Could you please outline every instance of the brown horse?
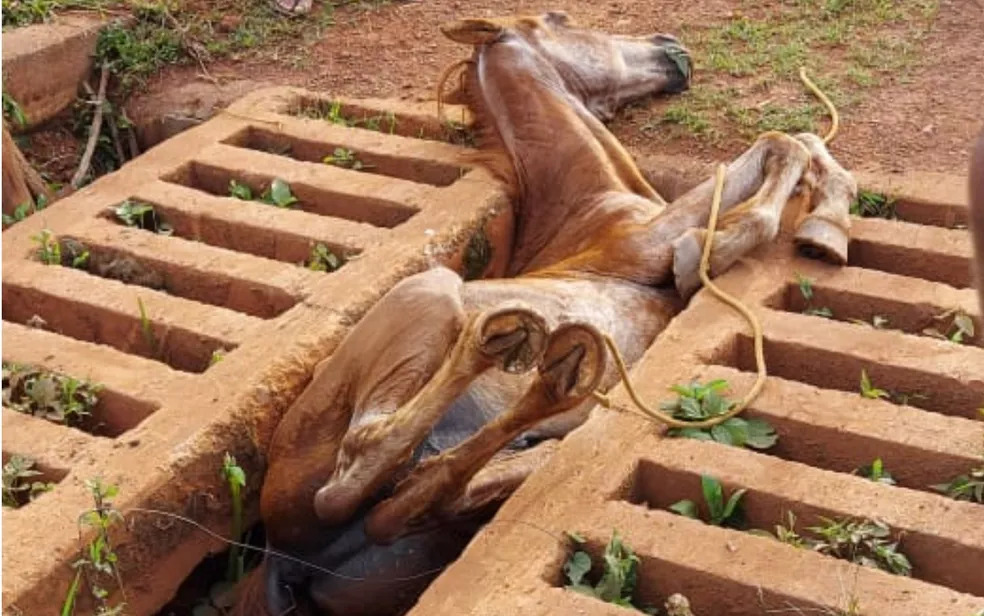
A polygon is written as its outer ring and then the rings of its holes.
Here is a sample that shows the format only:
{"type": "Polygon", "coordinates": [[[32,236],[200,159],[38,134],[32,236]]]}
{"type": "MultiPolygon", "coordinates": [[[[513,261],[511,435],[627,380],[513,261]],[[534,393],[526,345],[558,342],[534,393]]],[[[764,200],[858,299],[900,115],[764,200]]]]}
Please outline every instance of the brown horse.
{"type": "MultiPolygon", "coordinates": [[[[611,387],[618,380],[600,335],[611,335],[628,362],[635,362],[699,285],[697,268],[713,187],[711,179],[668,205],[644,179],[630,157],[601,122],[630,99],[687,88],[692,68],[688,53],[672,36],[624,37],[576,29],[563,12],[534,17],[465,20],[444,27],[445,36],[474,48],[465,75],[463,94],[483,131],[486,163],[499,174],[514,196],[515,222],[508,278],[467,282],[446,268],[435,268],[400,282],[363,317],[331,357],[316,368],[311,382],[282,419],[271,444],[261,506],[270,547],[314,564],[316,568],[271,555],[252,582],[259,595],[243,596],[242,609],[279,614],[308,600],[322,613],[391,613],[409,605],[435,570],[456,556],[486,515],[547,459],[560,438],[583,421],[593,405],[591,392],[611,387]]],[[[846,259],[848,207],[857,189],[851,176],[833,161],[818,137],[766,134],[728,168],[718,229],[713,239],[712,276],[721,273],[747,252],[777,235],[781,212],[790,203],[809,212],[799,228],[801,245],[838,263],[846,259]]]]}
{"type": "Polygon", "coordinates": [[[974,265],[980,312],[984,315],[984,128],[982,128],[971,158],[969,184],[970,229],[972,235],[975,253],[974,265]]]}

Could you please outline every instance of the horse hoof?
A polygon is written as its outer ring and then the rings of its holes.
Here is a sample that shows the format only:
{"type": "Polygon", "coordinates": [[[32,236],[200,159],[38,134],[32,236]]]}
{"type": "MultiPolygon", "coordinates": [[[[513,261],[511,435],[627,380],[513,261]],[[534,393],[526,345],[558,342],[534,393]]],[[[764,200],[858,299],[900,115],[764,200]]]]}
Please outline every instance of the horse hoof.
{"type": "Polygon", "coordinates": [[[606,360],[606,348],[603,338],[597,329],[587,324],[569,324],[557,328],[550,337],[540,368],[541,377],[557,403],[565,398],[578,399],[584,397],[597,389],[605,372],[606,360]]]}
{"type": "Polygon", "coordinates": [[[527,372],[540,363],[546,345],[547,329],[545,320],[541,315],[529,308],[506,308],[486,313],[478,325],[479,337],[478,347],[481,353],[491,360],[503,371],[512,374],[518,374],[527,372]]]}
{"type": "Polygon", "coordinates": [[[848,237],[846,232],[841,228],[822,218],[810,216],[803,220],[794,237],[794,241],[798,252],[808,258],[823,260],[838,265],[845,265],[848,260],[848,237]]]}

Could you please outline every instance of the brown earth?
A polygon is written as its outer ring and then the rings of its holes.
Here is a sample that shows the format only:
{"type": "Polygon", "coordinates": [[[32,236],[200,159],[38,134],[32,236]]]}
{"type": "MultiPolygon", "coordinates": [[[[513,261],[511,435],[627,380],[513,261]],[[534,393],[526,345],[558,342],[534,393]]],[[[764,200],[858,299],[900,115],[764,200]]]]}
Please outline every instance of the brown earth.
{"type": "MultiPolygon", "coordinates": [[[[984,27],[984,7],[970,0],[942,0],[923,40],[914,42],[914,62],[907,70],[894,71],[878,85],[849,93],[855,102],[842,109],[842,131],[835,145],[835,155],[852,168],[878,168],[891,171],[916,170],[964,173],[969,155],[969,144],[981,126],[984,108],[984,55],[979,51],[984,27]]],[[[381,96],[420,100],[432,99],[438,74],[446,65],[465,56],[466,51],[439,35],[438,24],[462,16],[498,15],[558,8],[556,3],[489,0],[465,3],[460,0],[429,0],[386,4],[370,10],[358,5],[335,10],[336,25],[328,29],[320,42],[300,52],[269,50],[246,57],[221,61],[209,66],[210,75],[222,83],[243,79],[302,86],[309,89],[353,96],[381,96]]],[[[774,14],[774,3],[728,0],[707,0],[699,3],[671,0],[586,2],[567,2],[564,8],[582,25],[625,34],[675,32],[712,23],[721,24],[739,15],[774,14]]],[[[637,156],[658,153],[681,154],[707,160],[717,160],[734,156],[747,146],[748,138],[731,129],[709,141],[676,129],[642,130],[679,97],[647,102],[625,111],[612,125],[616,134],[637,156]]],[[[169,68],[152,81],[138,99],[152,98],[198,78],[205,89],[211,87],[194,65],[169,68]]],[[[746,92],[745,105],[810,101],[797,82],[788,80],[778,91],[746,92]]],[[[742,80],[701,71],[702,58],[698,55],[694,86],[712,81],[729,86],[742,80]]],[[[834,45],[828,53],[845,53],[834,45]]],[[[824,58],[810,58],[823,66],[824,58]]]]}

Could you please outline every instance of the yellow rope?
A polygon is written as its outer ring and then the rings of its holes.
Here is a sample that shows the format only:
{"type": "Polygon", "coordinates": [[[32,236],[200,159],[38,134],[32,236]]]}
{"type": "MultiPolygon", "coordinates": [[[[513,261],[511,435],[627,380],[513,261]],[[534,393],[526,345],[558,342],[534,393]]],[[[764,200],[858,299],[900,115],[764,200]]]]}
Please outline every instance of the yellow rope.
{"type": "Polygon", "coordinates": [[[826,107],[831,118],[831,126],[827,134],[822,141],[826,144],[833,140],[839,129],[839,115],[837,109],[829,98],[807,77],[805,67],[801,67],[799,75],[801,80],[807,87],[826,107]]]}
{"type": "MultiPolygon", "coordinates": [[[[444,112],[444,105],[443,101],[444,95],[444,88],[448,80],[451,76],[453,72],[463,66],[473,63],[472,59],[462,59],[450,65],[443,70],[439,78],[436,88],[437,108],[437,114],[439,122],[443,125],[445,121],[444,112]]],[[[463,72],[459,77],[463,79],[464,75],[463,72]]]]}
{"type": "MultiPolygon", "coordinates": [[[[762,326],[756,315],[736,298],[721,289],[713,283],[708,274],[713,238],[717,225],[726,171],[725,164],[718,164],[710,213],[699,268],[699,275],[703,284],[713,295],[739,312],[751,326],[753,333],[754,352],[757,374],[755,382],[746,395],[726,413],[701,421],[683,421],[647,405],[636,392],[622,356],[614,340],[606,334],[604,339],[614,359],[621,379],[631,400],[638,411],[647,416],[675,428],[703,428],[715,426],[739,414],[757,397],[765,385],[767,377],[762,326]]],[[[807,77],[805,68],[800,69],[800,79],[826,106],[831,116],[831,128],[823,139],[825,144],[833,139],[839,129],[839,114],[830,99],[807,77]]],[[[593,396],[603,407],[612,408],[613,404],[610,398],[600,391],[594,391],[593,396]]]]}

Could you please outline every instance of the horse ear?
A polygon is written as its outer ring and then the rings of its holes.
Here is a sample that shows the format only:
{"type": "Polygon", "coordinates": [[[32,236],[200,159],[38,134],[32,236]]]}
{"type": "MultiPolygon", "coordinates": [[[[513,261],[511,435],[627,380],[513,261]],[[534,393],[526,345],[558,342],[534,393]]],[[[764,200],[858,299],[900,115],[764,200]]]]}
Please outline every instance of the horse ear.
{"type": "Polygon", "coordinates": [[[504,27],[492,20],[478,18],[453,21],[440,26],[442,33],[451,40],[459,43],[476,46],[493,42],[503,33],[504,27]]]}

